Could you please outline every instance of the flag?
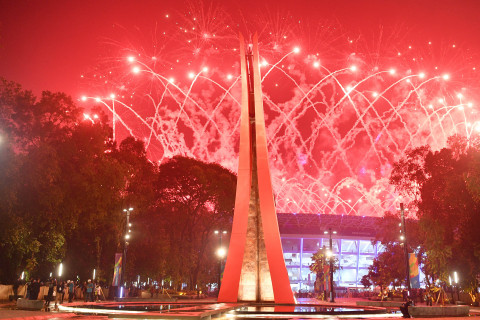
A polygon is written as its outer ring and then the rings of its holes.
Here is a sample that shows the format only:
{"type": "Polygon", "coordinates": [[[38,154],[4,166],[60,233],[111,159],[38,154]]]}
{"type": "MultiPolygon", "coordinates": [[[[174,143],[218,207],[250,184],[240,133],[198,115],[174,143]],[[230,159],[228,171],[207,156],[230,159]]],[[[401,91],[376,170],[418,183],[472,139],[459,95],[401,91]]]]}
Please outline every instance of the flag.
{"type": "Polygon", "coordinates": [[[112,284],[112,286],[120,286],[121,277],[122,271],[122,261],[123,261],[122,257],[122,253],[117,253],[116,252],[115,257],[114,274],[112,284]]]}
{"type": "Polygon", "coordinates": [[[410,278],[410,282],[411,288],[416,288],[416,289],[420,288],[419,273],[418,260],[415,253],[409,253],[409,267],[410,275],[409,273],[410,278]]]}

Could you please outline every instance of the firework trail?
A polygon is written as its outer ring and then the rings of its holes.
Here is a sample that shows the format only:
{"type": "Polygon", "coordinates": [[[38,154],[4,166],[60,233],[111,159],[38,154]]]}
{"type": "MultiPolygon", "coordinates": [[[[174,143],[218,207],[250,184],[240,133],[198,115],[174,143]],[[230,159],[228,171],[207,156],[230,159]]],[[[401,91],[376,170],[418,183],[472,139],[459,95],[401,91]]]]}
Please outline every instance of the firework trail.
{"type": "MultiPolygon", "coordinates": [[[[435,150],[444,147],[449,136],[459,134],[474,140],[480,128],[473,90],[464,86],[475,76],[475,70],[453,44],[450,49],[455,50],[453,54],[445,54],[445,44],[440,45],[441,55],[435,55],[434,44],[428,41],[416,47],[408,44],[402,35],[394,33],[387,36],[383,29],[372,43],[359,36],[349,36],[330,23],[299,23],[291,16],[284,22],[286,14],[266,14],[256,18],[260,35],[261,67],[270,162],[278,212],[294,212],[381,216],[386,210],[394,210],[401,200],[388,183],[392,163],[410,148],[428,144],[435,150]],[[460,58],[462,62],[457,68],[451,62],[460,58]],[[295,38],[296,34],[305,34],[307,28],[310,35],[295,38]]],[[[237,170],[240,104],[239,58],[237,48],[237,30],[250,31],[233,23],[232,18],[217,8],[192,5],[186,14],[165,14],[163,24],[157,24],[149,46],[129,42],[127,46],[114,42],[119,49],[116,56],[105,59],[103,66],[87,75],[89,90],[98,93],[81,99],[102,105],[112,117],[116,141],[130,135],[144,141],[151,160],[159,162],[178,154],[194,157],[207,162],[216,162],[233,171],[237,170]]],[[[86,120],[95,121],[89,115],[86,120]]]]}

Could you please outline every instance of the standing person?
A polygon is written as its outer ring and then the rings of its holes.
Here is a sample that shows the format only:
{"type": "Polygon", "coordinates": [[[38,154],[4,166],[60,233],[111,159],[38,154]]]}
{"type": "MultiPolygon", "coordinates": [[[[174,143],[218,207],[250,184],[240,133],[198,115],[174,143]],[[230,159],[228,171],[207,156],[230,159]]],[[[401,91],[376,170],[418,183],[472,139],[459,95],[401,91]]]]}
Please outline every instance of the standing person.
{"type": "Polygon", "coordinates": [[[30,292],[30,300],[36,300],[38,299],[38,295],[40,290],[40,280],[34,279],[32,282],[30,292]]]}
{"type": "Polygon", "coordinates": [[[69,302],[70,304],[73,300],[74,296],[74,291],[75,287],[73,281],[69,280],[68,279],[67,285],[68,291],[68,296],[69,302]]]}
{"type": "Polygon", "coordinates": [[[82,297],[82,289],[81,282],[78,278],[75,283],[74,294],[74,299],[76,300],[77,298],[81,299],[82,297]],[[77,295],[78,292],[78,297],[77,295]]]}
{"type": "Polygon", "coordinates": [[[87,288],[87,283],[85,282],[83,282],[81,289],[82,287],[82,293],[84,301],[87,302],[88,299],[86,290],[87,288]]]}
{"type": "Polygon", "coordinates": [[[30,281],[26,283],[26,294],[25,299],[30,299],[31,289],[31,283],[30,281]]]}
{"type": "Polygon", "coordinates": [[[13,287],[14,300],[16,300],[18,295],[18,289],[21,283],[21,278],[19,278],[14,282],[13,287]]]}
{"type": "Polygon", "coordinates": [[[57,291],[55,307],[57,305],[57,301],[59,301],[59,304],[62,304],[63,302],[65,289],[64,282],[62,281],[57,284],[56,292],[57,291]]]}
{"type": "Polygon", "coordinates": [[[87,294],[87,302],[89,301],[93,302],[94,286],[91,280],[92,279],[88,279],[88,282],[86,290],[87,294]]]}
{"type": "Polygon", "coordinates": [[[432,306],[433,304],[433,298],[431,293],[430,290],[427,289],[425,297],[427,307],[428,306],[432,306]]]}
{"type": "Polygon", "coordinates": [[[102,290],[100,285],[97,281],[95,287],[95,293],[96,301],[100,301],[102,300],[101,296],[102,294],[102,290]]]}
{"type": "MultiPolygon", "coordinates": [[[[37,300],[39,296],[41,287],[42,286],[42,282],[41,282],[40,278],[37,278],[36,285],[35,284],[34,300],[37,300]]],[[[40,300],[43,300],[43,297],[41,297],[40,300]]]]}

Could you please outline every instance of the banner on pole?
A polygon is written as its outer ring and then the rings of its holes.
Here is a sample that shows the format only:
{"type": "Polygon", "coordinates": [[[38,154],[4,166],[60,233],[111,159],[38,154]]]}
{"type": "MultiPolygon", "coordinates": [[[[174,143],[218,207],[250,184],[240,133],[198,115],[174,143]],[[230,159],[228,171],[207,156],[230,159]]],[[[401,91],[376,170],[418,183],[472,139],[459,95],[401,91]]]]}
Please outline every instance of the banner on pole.
{"type": "Polygon", "coordinates": [[[112,286],[119,286],[121,285],[120,281],[121,281],[122,268],[122,264],[123,260],[122,257],[122,253],[117,253],[116,252],[115,257],[114,274],[112,284],[112,286]]]}
{"type": "Polygon", "coordinates": [[[409,260],[410,282],[411,288],[415,288],[416,289],[420,288],[419,272],[418,261],[417,257],[415,253],[409,253],[409,260]]]}

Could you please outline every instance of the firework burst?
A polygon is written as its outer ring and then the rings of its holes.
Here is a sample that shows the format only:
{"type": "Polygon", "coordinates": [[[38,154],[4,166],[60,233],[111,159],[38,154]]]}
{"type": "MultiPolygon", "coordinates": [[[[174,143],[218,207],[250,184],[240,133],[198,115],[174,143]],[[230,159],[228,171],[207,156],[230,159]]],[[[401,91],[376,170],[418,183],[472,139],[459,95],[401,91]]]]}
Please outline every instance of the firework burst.
{"type": "MultiPolygon", "coordinates": [[[[480,128],[473,88],[464,85],[476,77],[474,59],[455,45],[447,49],[442,43],[437,46],[430,41],[411,44],[397,31],[386,34],[382,28],[372,41],[361,35],[349,35],[329,22],[310,23],[267,12],[261,17],[260,40],[261,68],[271,170],[278,212],[323,213],[380,216],[387,210],[394,210],[400,200],[388,182],[392,163],[410,148],[428,144],[435,150],[444,147],[448,137],[454,134],[462,134],[473,140],[480,128]]],[[[150,159],[160,163],[171,156],[179,154],[195,157],[208,162],[217,162],[233,171],[237,170],[240,104],[239,59],[235,40],[239,25],[217,8],[212,6],[205,8],[192,5],[186,14],[166,14],[162,25],[157,25],[152,46],[130,44],[122,48],[117,42],[118,54],[89,78],[90,90],[101,94],[83,98],[105,107],[112,116],[116,140],[131,134],[145,142],[150,159]]]]}

